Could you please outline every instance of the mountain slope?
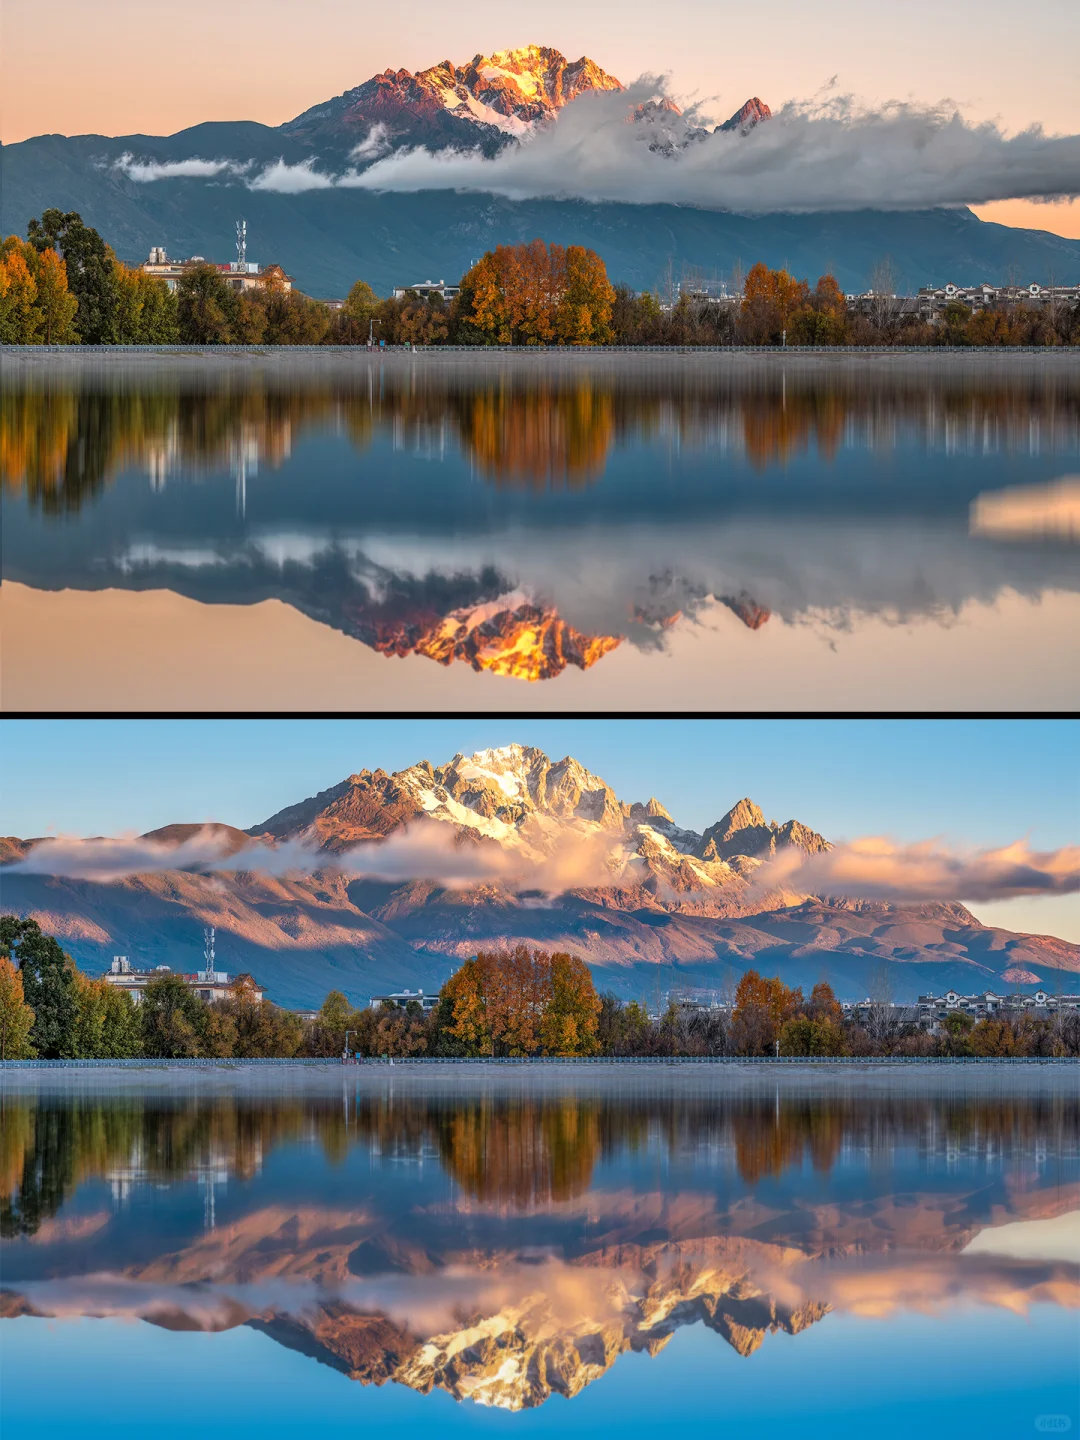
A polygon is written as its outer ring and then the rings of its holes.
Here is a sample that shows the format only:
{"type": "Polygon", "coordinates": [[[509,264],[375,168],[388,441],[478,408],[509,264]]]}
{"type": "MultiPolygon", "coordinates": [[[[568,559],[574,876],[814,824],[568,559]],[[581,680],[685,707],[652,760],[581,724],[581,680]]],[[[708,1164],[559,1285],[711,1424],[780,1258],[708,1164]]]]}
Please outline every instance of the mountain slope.
{"type": "MultiPolygon", "coordinates": [[[[367,769],[244,830],[214,826],[223,856],[252,845],[298,843],[314,848],[316,871],[279,878],[252,871],[160,871],[110,882],[27,874],[11,868],[41,841],[0,840],[5,910],[35,915],[91,973],[104,970],[115,953],[126,953],[137,964],[196,968],[205,924],[217,926],[220,963],[231,971],[251,970],[281,1004],[314,1005],[334,986],[360,1002],[384,987],[437,988],[462,959],[479,949],[520,942],[576,952],[594,968],[598,984],[627,997],[647,997],[675,983],[726,989],[751,965],[808,988],[825,973],[844,997],[863,998],[884,966],[897,1001],[929,989],[1029,986],[1080,971],[1080,945],[983,926],[961,904],[884,904],[809,897],[760,884],[761,866],[788,845],[819,854],[830,842],[798,820],[768,821],[751,799],[743,798],[703,833],[680,827],[657,798],[629,802],[571,756],[555,761],[536,748],[512,745],[435,765],[425,760],[396,773],[367,769]],[[408,839],[418,828],[444,834],[478,860],[473,883],[351,878],[338,867],[352,846],[408,839]]],[[[202,827],[173,824],[151,833],[157,845],[187,843],[202,827]]],[[[421,874],[432,852],[414,863],[421,874]]]]}
{"type": "MultiPolygon", "coordinates": [[[[40,136],[4,148],[0,220],[4,232],[24,233],[29,219],[50,206],[78,210],[130,264],[141,261],[155,244],[178,256],[231,258],[235,218],[247,217],[253,258],[281,262],[308,294],[341,295],[359,277],[381,292],[437,274],[455,281],[488,247],[536,238],[591,246],[605,259],[611,278],[639,289],[656,288],[669,267],[721,274],[759,259],[813,279],[830,268],[846,290],[862,290],[881,257],[891,255],[902,286],[986,279],[1067,277],[1080,272],[1080,241],[980,222],[968,209],[749,217],[670,205],[645,206],[538,200],[520,202],[444,191],[408,195],[326,187],[294,193],[249,188],[248,182],[278,161],[331,174],[366,165],[388,150],[408,146],[480,148],[489,155],[555,119],[564,105],[583,92],[619,90],[621,83],[586,56],[571,63],[555,49],[532,45],[457,64],[447,60],[417,73],[388,70],[274,128],[248,122],[200,124],[167,137],[40,136]],[[165,166],[195,158],[233,161],[244,173],[133,179],[129,161],[165,166]]],[[[666,103],[648,103],[635,118],[657,129],[653,149],[676,148],[706,134],[666,103]]],[[[769,106],[754,96],[719,128],[745,133],[770,117],[769,106]]]]}

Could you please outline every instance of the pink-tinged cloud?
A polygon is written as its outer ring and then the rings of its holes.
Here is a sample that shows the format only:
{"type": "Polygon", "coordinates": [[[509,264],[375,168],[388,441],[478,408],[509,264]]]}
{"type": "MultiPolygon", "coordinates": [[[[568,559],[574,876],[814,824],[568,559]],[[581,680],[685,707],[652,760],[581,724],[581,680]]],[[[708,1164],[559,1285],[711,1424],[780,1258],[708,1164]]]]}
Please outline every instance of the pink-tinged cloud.
{"type": "Polygon", "coordinates": [[[958,901],[983,902],[1029,896],[1072,894],[1080,891],[1080,845],[1049,851],[1035,851],[1023,840],[1000,848],[960,851],[947,849],[934,839],[904,845],[884,837],[864,837],[812,856],[792,847],[785,849],[755,875],[755,886],[764,889],[784,888],[810,894],[889,902],[958,901]]]}

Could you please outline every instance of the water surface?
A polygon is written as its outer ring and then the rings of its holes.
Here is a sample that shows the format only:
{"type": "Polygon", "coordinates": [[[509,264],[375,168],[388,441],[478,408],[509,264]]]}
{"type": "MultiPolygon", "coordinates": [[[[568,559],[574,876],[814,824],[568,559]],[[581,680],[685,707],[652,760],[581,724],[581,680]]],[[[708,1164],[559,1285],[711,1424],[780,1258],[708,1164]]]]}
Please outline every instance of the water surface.
{"type": "Polygon", "coordinates": [[[1061,661],[1080,614],[1080,364],[1070,356],[750,357],[737,355],[568,357],[369,356],[9,358],[0,426],[4,467],[5,705],[114,708],[349,708],[639,708],[645,693],[676,709],[1023,708],[1068,708],[1080,700],[1078,668],[1061,661]]]}
{"type": "Polygon", "coordinates": [[[24,1084],[4,1096],[0,1216],[3,1232],[3,1416],[7,1433],[287,1434],[345,1427],[354,1432],[642,1435],[717,1428],[763,1436],[846,1433],[1009,1436],[1035,1433],[1041,1415],[1078,1417],[1080,1120],[1072,1072],[984,1068],[957,1081],[882,1069],[867,1075],[778,1076],[722,1067],[519,1075],[371,1067],[216,1081],[211,1076],[131,1074],[109,1093],[83,1082],[24,1084]]]}

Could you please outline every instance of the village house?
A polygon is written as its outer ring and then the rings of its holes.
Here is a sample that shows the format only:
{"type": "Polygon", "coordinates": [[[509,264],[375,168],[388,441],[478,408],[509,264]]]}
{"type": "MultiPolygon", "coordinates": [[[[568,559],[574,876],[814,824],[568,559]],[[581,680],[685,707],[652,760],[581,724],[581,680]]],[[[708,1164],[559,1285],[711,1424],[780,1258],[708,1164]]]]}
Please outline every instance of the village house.
{"type": "Polygon", "coordinates": [[[1059,1011],[1080,1010],[1080,994],[1056,994],[1040,989],[1031,994],[1015,992],[1007,995],[989,991],[965,995],[951,989],[939,998],[931,994],[920,995],[917,1002],[918,1022],[923,1029],[934,1029],[951,1013],[967,1014],[976,1021],[997,1016],[1013,1018],[1026,1013],[1042,1018],[1048,1018],[1059,1011]]]}
{"type": "Polygon", "coordinates": [[[962,286],[950,282],[942,286],[921,286],[915,301],[921,318],[933,322],[939,319],[949,305],[957,303],[975,312],[994,306],[1009,307],[1019,305],[1041,308],[1072,305],[1080,302],[1080,284],[1056,286],[1044,286],[1036,282],[1021,286],[1007,285],[996,286],[988,283],[962,286]]]}
{"type": "Polygon", "coordinates": [[[216,269],[231,289],[241,292],[272,284],[278,284],[287,291],[292,289],[294,281],[277,263],[262,267],[257,262],[237,261],[226,263],[211,262],[200,256],[192,256],[185,260],[173,260],[168,257],[164,247],[152,247],[141,269],[146,273],[163,280],[170,290],[175,290],[185,273],[201,265],[210,264],[216,269]]]}
{"type": "MultiPolygon", "coordinates": [[[[128,992],[136,1004],[140,1003],[147,985],[164,974],[173,973],[168,965],[159,965],[150,970],[136,969],[131,965],[127,956],[114,956],[111,967],[104,977],[108,983],[128,992]]],[[[229,997],[232,977],[226,972],[209,969],[196,973],[183,973],[179,976],[195,993],[198,997],[207,1002],[222,1000],[229,997]]],[[[265,988],[255,984],[255,998],[261,1002],[265,995],[265,988]]]]}
{"type": "Polygon", "coordinates": [[[442,279],[437,282],[430,280],[415,283],[411,285],[394,287],[393,297],[400,300],[410,293],[414,293],[421,298],[429,299],[435,294],[440,295],[443,300],[448,303],[460,294],[460,285],[448,284],[442,279]]]}
{"type": "Polygon", "coordinates": [[[407,989],[400,992],[394,992],[370,997],[368,1009],[378,1010],[384,1005],[397,1006],[404,1009],[412,1002],[418,1003],[425,1014],[435,1009],[439,1003],[439,997],[437,993],[427,995],[421,990],[414,992],[407,989]]]}

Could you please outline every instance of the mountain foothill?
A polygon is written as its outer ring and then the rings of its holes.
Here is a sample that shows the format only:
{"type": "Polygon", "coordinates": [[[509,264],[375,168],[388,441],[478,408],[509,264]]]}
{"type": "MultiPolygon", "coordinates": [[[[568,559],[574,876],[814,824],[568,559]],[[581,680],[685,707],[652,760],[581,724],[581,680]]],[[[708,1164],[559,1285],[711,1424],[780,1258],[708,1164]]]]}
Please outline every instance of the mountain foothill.
{"type": "Polygon", "coordinates": [[[554,762],[538,749],[512,745],[433,765],[427,759],[395,773],[366,769],[247,828],[174,823],[143,836],[159,857],[147,872],[103,880],[69,867],[67,874],[37,874],[16,865],[42,841],[11,838],[0,841],[5,909],[35,917],[89,973],[100,973],[119,952],[140,968],[198,969],[204,926],[217,926],[219,963],[231,972],[251,971],[281,1005],[311,1005],[334,987],[363,1004],[371,994],[405,988],[435,992],[461,962],[479,950],[524,944],[569,951],[589,963],[599,989],[646,1001],[675,986],[730,991],[749,967],[808,988],[824,977],[842,997],[857,999],[884,985],[898,1002],[928,991],[1001,989],[1075,983],[1080,947],[1052,937],[1017,934],[982,923],[960,902],[887,903],[807,894],[770,881],[768,863],[791,847],[810,855],[829,849],[830,841],[801,820],[772,821],[746,797],[701,832],[682,826],[657,798],[628,802],[571,756],[554,762]],[[195,840],[212,844],[213,862],[162,869],[160,853],[195,840]],[[293,846],[303,863],[267,863],[293,846]],[[408,848],[424,836],[419,855],[408,848]]]}

